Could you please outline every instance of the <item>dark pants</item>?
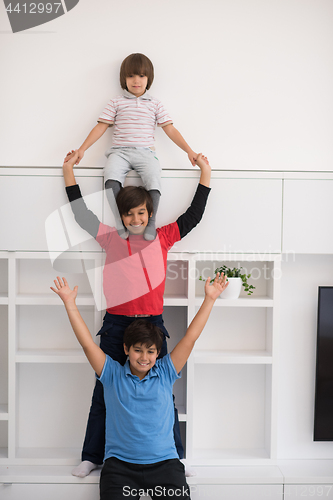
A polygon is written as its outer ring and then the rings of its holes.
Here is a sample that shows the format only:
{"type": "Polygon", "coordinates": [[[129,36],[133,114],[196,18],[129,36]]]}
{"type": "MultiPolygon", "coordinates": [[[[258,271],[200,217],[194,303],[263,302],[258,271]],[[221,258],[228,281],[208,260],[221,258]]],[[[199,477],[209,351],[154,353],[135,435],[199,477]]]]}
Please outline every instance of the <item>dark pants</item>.
{"type": "Polygon", "coordinates": [[[127,498],[131,500],[139,500],[143,491],[148,494],[154,500],[155,498],[172,499],[172,500],[179,499],[185,500],[190,499],[190,493],[189,488],[186,482],[183,464],[177,459],[167,460],[151,464],[134,464],[121,461],[114,457],[106,459],[101,473],[100,484],[100,500],[123,500],[127,498]]]}
{"type": "MultiPolygon", "coordinates": [[[[85,438],[82,453],[82,461],[87,460],[96,464],[103,464],[105,446],[105,420],[106,412],[104,400],[103,385],[96,379],[87,426],[85,438]]],[[[114,315],[106,313],[104,317],[103,325],[101,329],[97,334],[101,336],[100,345],[101,349],[113,359],[124,365],[127,358],[124,352],[123,345],[123,335],[127,326],[137,319],[132,317],[114,315]]],[[[166,337],[170,337],[164,326],[162,315],[144,318],[159,327],[164,335],[164,339],[159,359],[167,354],[167,348],[166,337]]],[[[184,452],[181,440],[177,408],[174,407],[175,414],[174,433],[175,444],[179,458],[183,458],[184,452]]]]}

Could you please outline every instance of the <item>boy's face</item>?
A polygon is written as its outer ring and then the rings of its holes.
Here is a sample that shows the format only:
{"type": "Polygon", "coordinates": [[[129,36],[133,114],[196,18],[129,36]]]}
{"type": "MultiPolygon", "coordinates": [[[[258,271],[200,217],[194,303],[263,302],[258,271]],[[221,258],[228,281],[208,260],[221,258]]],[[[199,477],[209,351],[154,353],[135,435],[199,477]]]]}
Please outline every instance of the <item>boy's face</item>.
{"type": "Polygon", "coordinates": [[[144,94],[145,91],[147,86],[148,81],[148,77],[142,74],[138,75],[131,75],[127,77],[126,78],[126,84],[128,91],[137,97],[139,97],[144,94]]]}
{"type": "Polygon", "coordinates": [[[129,358],[131,373],[134,375],[138,376],[141,381],[144,378],[150,369],[155,365],[158,354],[159,354],[155,345],[148,347],[144,344],[137,343],[137,344],[132,345],[129,350],[124,344],[124,349],[125,353],[129,358]]]}
{"type": "Polygon", "coordinates": [[[143,234],[146,227],[148,223],[150,215],[149,215],[147,210],[146,203],[142,204],[137,207],[133,208],[126,214],[122,214],[122,220],[125,226],[128,230],[130,234],[140,235],[143,234]]]}

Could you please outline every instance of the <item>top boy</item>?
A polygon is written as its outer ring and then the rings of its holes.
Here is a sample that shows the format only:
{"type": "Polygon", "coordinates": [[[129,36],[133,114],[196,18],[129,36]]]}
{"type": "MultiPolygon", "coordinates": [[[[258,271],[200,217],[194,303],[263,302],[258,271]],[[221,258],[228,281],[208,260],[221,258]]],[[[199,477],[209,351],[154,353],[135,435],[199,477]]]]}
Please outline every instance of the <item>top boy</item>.
{"type": "Polygon", "coordinates": [[[154,148],[154,133],[156,125],[161,126],[169,138],[178,146],[186,152],[193,166],[198,156],[189,146],[180,133],[173,125],[172,120],[166,111],[161,102],[146,92],[152,85],[154,77],[154,70],[152,62],[144,54],[134,53],[125,58],[121,65],[120,72],[120,83],[123,90],[123,94],[109,101],[98,120],[98,124],[94,127],[78,150],[78,157],[76,164],[80,162],[86,150],[100,138],[110,126],[114,126],[113,143],[111,148],[106,151],[107,162],[104,173],[104,179],[107,197],[112,211],[116,220],[116,227],[120,236],[126,239],[128,235],[119,216],[115,201],[127,174],[132,169],[136,170],[141,177],[145,188],[149,191],[153,201],[153,215],[150,219],[143,237],[148,240],[152,240],[156,237],[155,220],[161,191],[160,180],[161,169],[154,148]]]}

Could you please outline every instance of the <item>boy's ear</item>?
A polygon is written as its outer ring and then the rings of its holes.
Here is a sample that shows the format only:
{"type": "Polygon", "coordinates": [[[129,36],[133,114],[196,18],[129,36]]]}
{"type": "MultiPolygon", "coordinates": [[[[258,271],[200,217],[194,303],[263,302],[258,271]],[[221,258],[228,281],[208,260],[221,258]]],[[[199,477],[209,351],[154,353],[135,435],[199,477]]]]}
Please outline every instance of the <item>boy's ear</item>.
{"type": "Polygon", "coordinates": [[[128,355],[129,354],[129,350],[127,348],[125,344],[123,344],[125,354],[128,355]]]}

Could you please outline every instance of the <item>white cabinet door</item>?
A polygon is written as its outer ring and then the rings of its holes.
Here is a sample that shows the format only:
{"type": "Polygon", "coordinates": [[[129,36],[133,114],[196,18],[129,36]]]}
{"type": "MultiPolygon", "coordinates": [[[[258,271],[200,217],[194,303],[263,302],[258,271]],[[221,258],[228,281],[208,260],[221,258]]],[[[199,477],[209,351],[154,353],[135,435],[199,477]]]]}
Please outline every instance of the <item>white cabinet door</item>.
{"type": "Polygon", "coordinates": [[[191,485],[191,500],[207,500],[209,499],[224,500],[222,499],[231,500],[283,500],[283,485],[252,485],[191,485]]]}
{"type": "Polygon", "coordinates": [[[302,484],[304,485],[296,484],[291,485],[285,485],[284,492],[284,496],[286,500],[297,500],[300,498],[322,499],[333,500],[333,484],[302,484]]]}
{"type": "Polygon", "coordinates": [[[284,185],[283,228],[283,252],[288,253],[307,253],[311,254],[322,253],[333,253],[333,180],[285,180],[284,185]]]}
{"type": "MultiPolygon", "coordinates": [[[[206,209],[202,220],[199,225],[180,242],[173,246],[173,251],[195,251],[254,253],[252,252],[269,253],[281,252],[282,198],[282,180],[276,179],[231,179],[213,178],[211,182],[212,191],[209,196],[206,209]]],[[[158,226],[174,221],[187,209],[193,197],[198,182],[198,178],[163,178],[162,183],[162,195],[157,220],[158,226]]]]}
{"type": "Polygon", "coordinates": [[[99,500],[99,484],[4,484],[6,485],[0,484],[0,496],[1,500],[99,500]]]}
{"type": "MultiPolygon", "coordinates": [[[[0,176],[0,209],[1,217],[0,250],[44,251],[55,250],[65,250],[73,248],[79,244],[85,243],[84,250],[100,250],[99,245],[76,224],[72,215],[65,192],[64,182],[61,176],[46,176],[30,175],[22,176],[0,176]]],[[[77,178],[85,196],[97,192],[102,193],[89,197],[89,206],[101,220],[102,219],[103,193],[103,187],[102,178],[96,177],[77,178]]]]}

